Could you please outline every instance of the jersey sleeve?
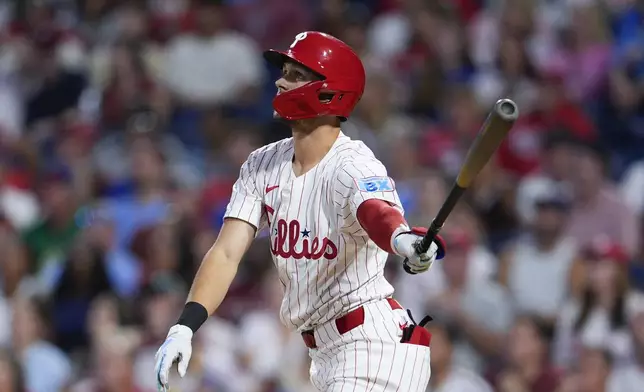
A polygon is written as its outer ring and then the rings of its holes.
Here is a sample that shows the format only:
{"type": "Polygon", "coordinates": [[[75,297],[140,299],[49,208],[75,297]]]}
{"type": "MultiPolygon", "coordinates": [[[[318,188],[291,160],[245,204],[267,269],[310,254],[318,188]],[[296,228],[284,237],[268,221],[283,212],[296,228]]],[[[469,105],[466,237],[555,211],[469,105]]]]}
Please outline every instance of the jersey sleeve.
{"type": "Polygon", "coordinates": [[[395,183],[388,175],[387,171],[383,164],[373,157],[368,159],[354,160],[345,164],[340,168],[335,185],[334,200],[335,204],[342,207],[345,226],[351,226],[357,224],[357,211],[359,206],[364,202],[371,199],[378,199],[383,200],[400,210],[404,216],[404,212],[403,207],[396,190],[395,183]]]}
{"type": "Polygon", "coordinates": [[[254,160],[252,155],[241,167],[239,177],[233,186],[232,194],[224,215],[224,219],[229,218],[235,218],[247,222],[256,228],[258,233],[265,225],[266,219],[262,206],[263,200],[256,184],[257,178],[257,174],[253,164],[254,160]]]}

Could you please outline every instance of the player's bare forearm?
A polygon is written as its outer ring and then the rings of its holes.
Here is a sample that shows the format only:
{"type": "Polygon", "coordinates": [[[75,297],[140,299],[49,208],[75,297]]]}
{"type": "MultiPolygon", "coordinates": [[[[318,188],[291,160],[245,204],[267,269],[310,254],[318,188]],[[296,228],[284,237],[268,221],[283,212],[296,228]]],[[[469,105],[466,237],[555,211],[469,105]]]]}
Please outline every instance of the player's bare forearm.
{"type": "Polygon", "coordinates": [[[255,233],[255,228],[246,222],[235,219],[227,219],[224,223],[217,239],[204,258],[193,282],[187,301],[186,309],[179,322],[189,326],[195,331],[207,317],[215,312],[225,297],[230,286],[237,272],[240,261],[254,239],[255,233]]]}
{"type": "Polygon", "coordinates": [[[238,270],[239,261],[231,258],[226,252],[215,244],[211,248],[206,254],[196,275],[194,280],[188,297],[187,302],[197,302],[205,307],[209,315],[213,314],[220,305],[224,298],[238,270]]]}

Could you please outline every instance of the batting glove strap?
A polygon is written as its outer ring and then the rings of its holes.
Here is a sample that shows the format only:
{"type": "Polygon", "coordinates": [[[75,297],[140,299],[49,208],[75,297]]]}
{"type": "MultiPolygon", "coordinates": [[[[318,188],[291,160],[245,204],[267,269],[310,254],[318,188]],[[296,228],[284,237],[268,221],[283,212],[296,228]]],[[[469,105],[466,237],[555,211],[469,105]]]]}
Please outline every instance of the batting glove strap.
{"type": "Polygon", "coordinates": [[[435,238],[431,247],[435,253],[431,255],[417,255],[415,251],[417,244],[427,232],[427,228],[415,227],[407,231],[398,233],[398,238],[394,239],[393,243],[400,246],[402,249],[398,250],[404,258],[403,265],[404,271],[412,275],[426,271],[431,265],[431,263],[427,264],[419,263],[417,259],[424,257],[429,256],[434,260],[442,259],[446,253],[446,247],[442,238],[438,234],[435,238]],[[409,237],[411,236],[415,238],[414,242],[410,243],[409,237]]]}
{"type": "MultiPolygon", "coordinates": [[[[438,248],[436,256],[437,261],[445,257],[446,251],[446,245],[443,239],[440,235],[436,235],[434,239],[434,243],[436,244],[438,248]]],[[[394,235],[407,234],[414,234],[419,236],[424,237],[428,231],[428,229],[423,227],[412,227],[409,231],[402,231],[394,234],[394,235]]]]}

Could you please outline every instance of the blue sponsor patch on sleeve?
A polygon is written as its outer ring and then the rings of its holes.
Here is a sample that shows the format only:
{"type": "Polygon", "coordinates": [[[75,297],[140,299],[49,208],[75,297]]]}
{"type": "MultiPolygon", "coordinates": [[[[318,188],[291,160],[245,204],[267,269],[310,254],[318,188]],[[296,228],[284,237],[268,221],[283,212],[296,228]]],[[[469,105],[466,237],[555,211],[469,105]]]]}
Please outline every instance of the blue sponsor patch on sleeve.
{"type": "Polygon", "coordinates": [[[358,188],[361,192],[381,192],[394,191],[395,187],[393,181],[388,177],[368,177],[370,178],[356,179],[356,181],[358,188]]]}

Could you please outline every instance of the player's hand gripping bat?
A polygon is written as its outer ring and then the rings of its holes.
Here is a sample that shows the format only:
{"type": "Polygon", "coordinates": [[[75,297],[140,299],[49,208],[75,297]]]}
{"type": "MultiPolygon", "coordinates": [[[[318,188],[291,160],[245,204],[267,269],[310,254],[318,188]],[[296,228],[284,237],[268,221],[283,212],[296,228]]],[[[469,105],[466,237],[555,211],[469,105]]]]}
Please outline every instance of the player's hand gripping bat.
{"type": "Polygon", "coordinates": [[[431,224],[425,236],[416,244],[416,253],[421,254],[427,252],[435,237],[442,228],[446,220],[458,201],[480,171],[487,163],[508,133],[519,116],[518,106],[511,99],[500,99],[495,104],[479,132],[468,152],[465,161],[460,169],[458,176],[446,199],[431,224]]]}

